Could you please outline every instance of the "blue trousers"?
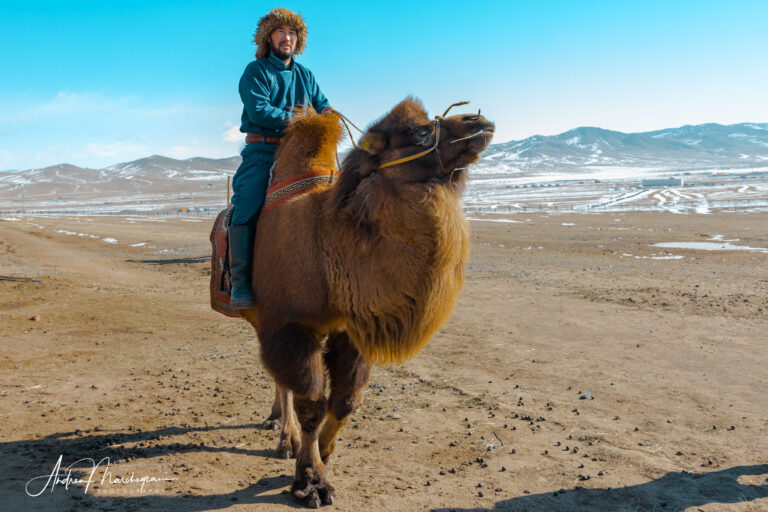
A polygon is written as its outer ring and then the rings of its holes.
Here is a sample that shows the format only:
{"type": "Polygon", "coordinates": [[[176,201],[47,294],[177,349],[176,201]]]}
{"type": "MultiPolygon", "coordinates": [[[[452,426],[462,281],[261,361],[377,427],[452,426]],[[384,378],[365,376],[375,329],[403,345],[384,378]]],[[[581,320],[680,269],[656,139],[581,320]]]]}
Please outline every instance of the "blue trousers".
{"type": "Polygon", "coordinates": [[[262,150],[257,146],[261,144],[248,144],[241,153],[243,160],[233,178],[233,195],[230,201],[234,207],[231,225],[242,225],[254,221],[264,201],[269,184],[271,167],[274,161],[274,153],[262,150]]]}

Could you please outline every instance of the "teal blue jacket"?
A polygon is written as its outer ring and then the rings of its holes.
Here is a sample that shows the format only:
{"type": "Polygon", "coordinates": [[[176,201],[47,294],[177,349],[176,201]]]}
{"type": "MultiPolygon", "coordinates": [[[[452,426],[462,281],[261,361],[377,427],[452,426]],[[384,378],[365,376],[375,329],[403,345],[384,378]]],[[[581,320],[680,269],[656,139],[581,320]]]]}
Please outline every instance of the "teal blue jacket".
{"type": "MultiPolygon", "coordinates": [[[[266,57],[258,59],[248,64],[240,80],[239,91],[244,107],[241,119],[240,131],[244,133],[252,132],[275,136],[281,136],[286,122],[292,115],[291,109],[297,106],[309,104],[318,112],[331,104],[321,91],[311,71],[294,60],[288,65],[271,53],[266,57]]],[[[256,143],[259,150],[274,153],[278,147],[274,145],[256,143]]]]}

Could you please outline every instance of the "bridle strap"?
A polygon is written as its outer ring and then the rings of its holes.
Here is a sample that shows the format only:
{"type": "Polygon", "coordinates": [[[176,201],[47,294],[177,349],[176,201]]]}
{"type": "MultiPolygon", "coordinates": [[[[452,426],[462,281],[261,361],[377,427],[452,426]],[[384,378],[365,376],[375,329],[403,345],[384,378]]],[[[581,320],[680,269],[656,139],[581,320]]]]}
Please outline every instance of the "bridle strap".
{"type": "Polygon", "coordinates": [[[417,159],[422,157],[428,154],[436,149],[438,145],[439,141],[441,123],[442,117],[436,117],[435,124],[436,122],[436,130],[435,141],[434,145],[430,148],[422,152],[395,160],[386,163],[379,166],[378,169],[382,169],[417,159]]]}
{"type": "Polygon", "coordinates": [[[432,147],[422,152],[385,163],[379,166],[378,169],[382,169],[417,159],[422,157],[437,149],[439,142],[441,123],[443,119],[453,107],[468,104],[468,101],[462,101],[450,105],[444,112],[442,116],[435,116],[436,130],[435,142],[432,147]]]}
{"type": "MultiPolygon", "coordinates": [[[[435,123],[436,129],[435,142],[432,147],[419,153],[381,164],[377,169],[382,169],[411,161],[422,157],[437,149],[439,142],[441,123],[442,120],[453,107],[468,104],[470,101],[462,101],[450,105],[444,112],[442,116],[435,116],[435,123]]],[[[338,115],[347,130],[354,147],[357,148],[354,138],[348,124],[348,122],[359,131],[364,134],[353,122],[340,112],[334,110],[334,113],[338,115]]],[[[337,154],[336,158],[339,169],[341,169],[337,154]]]]}

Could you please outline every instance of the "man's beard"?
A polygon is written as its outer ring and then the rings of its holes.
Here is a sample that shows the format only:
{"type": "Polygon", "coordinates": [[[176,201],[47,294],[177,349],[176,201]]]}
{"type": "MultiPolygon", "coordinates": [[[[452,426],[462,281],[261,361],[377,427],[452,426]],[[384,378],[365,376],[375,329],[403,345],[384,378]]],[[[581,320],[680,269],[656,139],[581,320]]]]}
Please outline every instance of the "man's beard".
{"type": "Polygon", "coordinates": [[[274,44],[270,41],[269,45],[270,47],[270,52],[280,59],[283,60],[287,60],[293,56],[293,51],[285,52],[274,46],[274,44]]]}

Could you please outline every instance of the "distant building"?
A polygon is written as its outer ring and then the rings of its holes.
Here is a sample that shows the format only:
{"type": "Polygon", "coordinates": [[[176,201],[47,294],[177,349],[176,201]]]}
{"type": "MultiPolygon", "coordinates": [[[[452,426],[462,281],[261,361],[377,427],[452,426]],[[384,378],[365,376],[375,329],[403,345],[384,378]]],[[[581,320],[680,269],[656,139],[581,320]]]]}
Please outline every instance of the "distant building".
{"type": "Polygon", "coordinates": [[[660,187],[679,186],[683,186],[683,181],[679,178],[658,178],[654,179],[646,179],[642,180],[642,187],[660,187]]]}

